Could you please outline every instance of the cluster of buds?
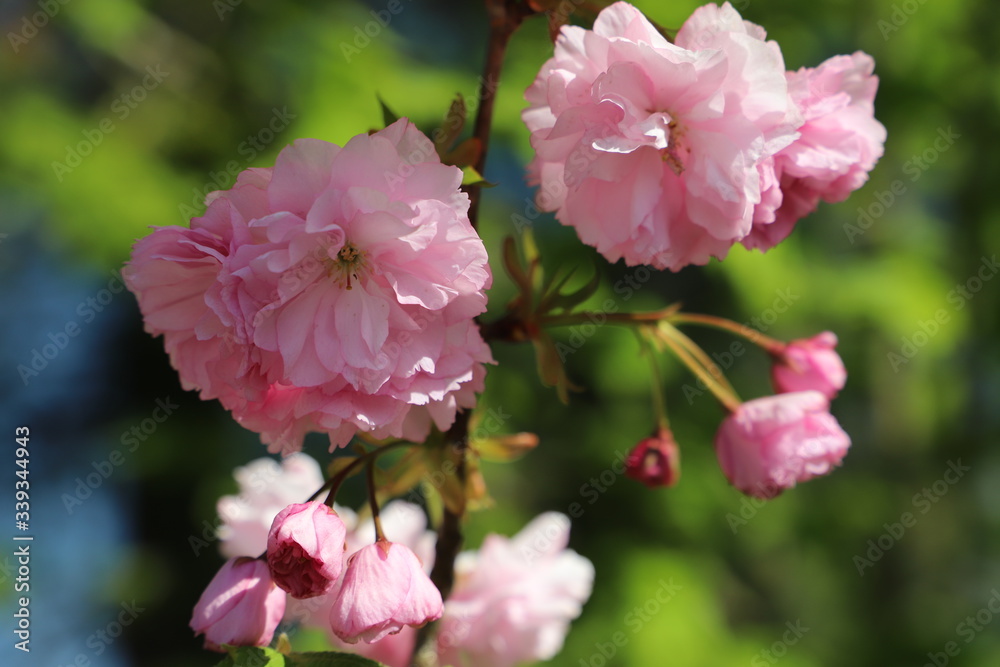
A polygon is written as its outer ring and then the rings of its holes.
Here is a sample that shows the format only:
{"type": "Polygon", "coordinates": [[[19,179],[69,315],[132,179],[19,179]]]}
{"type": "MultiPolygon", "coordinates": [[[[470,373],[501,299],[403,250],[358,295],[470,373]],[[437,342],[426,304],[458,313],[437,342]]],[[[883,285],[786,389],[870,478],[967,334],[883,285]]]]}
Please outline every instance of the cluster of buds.
{"type": "Polygon", "coordinates": [[[772,498],[796,484],[829,473],[840,464],[850,445],[850,439],[829,411],[829,403],[846,383],[846,372],[843,362],[835,350],[838,338],[831,332],[824,332],[812,338],[796,340],[784,345],[770,345],[773,359],[772,379],[776,394],[743,403],[723,421],[715,440],[717,456],[724,473],[734,486],[749,495],[761,498],[772,498]]]}
{"type": "MultiPolygon", "coordinates": [[[[846,369],[836,350],[837,338],[832,332],[824,332],[811,338],[782,343],[768,339],[758,341],[772,354],[772,381],[777,394],[742,402],[733,402],[729,415],[722,422],[715,439],[715,449],[722,471],[733,486],[751,496],[768,499],[797,484],[828,473],[840,464],[850,445],[850,439],[829,411],[829,403],[846,383],[846,369]]],[[[640,441],[626,458],[626,475],[651,487],[672,486],[678,481],[680,472],[680,452],[670,430],[662,425],[656,434],[640,441]]]]}
{"type": "Polygon", "coordinates": [[[388,541],[383,537],[345,558],[347,528],[335,510],[320,502],[290,504],[274,518],[268,538],[266,556],[256,559],[241,557],[230,559],[211,582],[195,606],[191,626],[197,634],[204,634],[206,648],[219,649],[225,645],[268,645],[285,611],[286,593],[297,599],[306,599],[328,594],[335,595],[329,621],[332,633],[347,643],[373,643],[408,626],[418,627],[441,617],[443,606],[441,595],[425,573],[417,556],[405,545],[388,541]]]}

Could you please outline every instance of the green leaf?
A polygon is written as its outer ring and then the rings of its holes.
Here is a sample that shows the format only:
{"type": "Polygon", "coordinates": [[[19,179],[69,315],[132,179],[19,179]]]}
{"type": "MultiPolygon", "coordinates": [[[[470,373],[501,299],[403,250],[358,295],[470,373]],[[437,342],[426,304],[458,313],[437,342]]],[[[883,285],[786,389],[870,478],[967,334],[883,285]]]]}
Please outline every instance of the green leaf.
{"type": "Polygon", "coordinates": [[[507,462],[517,460],[537,447],[539,440],[537,434],[523,432],[515,434],[494,436],[472,441],[471,445],[479,456],[484,460],[496,462],[507,462]]]}
{"type": "Polygon", "coordinates": [[[240,647],[226,646],[229,655],[216,667],[385,667],[380,663],[355,655],[333,652],[318,652],[292,653],[286,656],[273,649],[264,647],[240,647]]]}
{"type": "Polygon", "coordinates": [[[392,111],[381,97],[377,95],[377,97],[382,113],[384,125],[387,127],[399,120],[399,116],[394,112],[392,111]]]}
{"type": "Polygon", "coordinates": [[[564,404],[569,404],[569,390],[577,391],[581,388],[573,384],[566,375],[564,366],[555,342],[551,338],[548,334],[543,331],[538,338],[532,340],[536,355],[537,370],[542,383],[547,386],[551,386],[556,388],[559,400],[564,404]]]}
{"type": "Polygon", "coordinates": [[[460,515],[464,513],[467,504],[466,491],[456,473],[458,469],[458,462],[453,454],[454,450],[449,447],[426,448],[426,456],[427,466],[430,471],[424,478],[434,490],[443,502],[443,506],[453,513],[460,515]]]}
{"type": "Polygon", "coordinates": [[[543,312],[558,309],[569,311],[591,298],[597,291],[600,285],[601,274],[595,263],[593,277],[584,285],[575,291],[568,294],[561,294],[560,290],[568,279],[561,281],[556,288],[546,295],[539,309],[543,312]]]}
{"type": "MultiPolygon", "coordinates": [[[[463,168],[475,165],[481,156],[482,150],[482,143],[480,139],[476,137],[471,137],[462,142],[452,150],[441,156],[441,160],[445,164],[457,166],[463,168]]],[[[489,183],[480,187],[490,187],[489,183]]]]}
{"type": "Polygon", "coordinates": [[[462,186],[469,187],[474,186],[484,188],[489,188],[496,187],[496,184],[486,181],[481,174],[471,166],[462,167],[463,177],[462,186]]]}
{"type": "Polygon", "coordinates": [[[433,133],[433,137],[436,150],[439,156],[443,156],[447,153],[463,130],[467,116],[465,101],[462,95],[458,94],[451,104],[445,118],[443,126],[433,133]]]}
{"type": "Polygon", "coordinates": [[[356,655],[332,652],[308,652],[306,653],[294,653],[289,656],[285,663],[287,667],[385,667],[382,664],[356,655]]]}
{"type": "Polygon", "coordinates": [[[264,647],[224,646],[229,655],[216,667],[286,667],[285,656],[272,649],[264,647]]]}
{"type": "Polygon", "coordinates": [[[522,252],[526,262],[529,282],[531,289],[539,291],[544,283],[544,270],[541,264],[540,253],[531,230],[525,230],[522,235],[522,252]]]}
{"type": "Polygon", "coordinates": [[[381,473],[381,479],[378,485],[379,489],[379,495],[388,499],[402,495],[406,493],[419,484],[421,480],[428,470],[423,448],[411,448],[396,464],[381,473]]]}

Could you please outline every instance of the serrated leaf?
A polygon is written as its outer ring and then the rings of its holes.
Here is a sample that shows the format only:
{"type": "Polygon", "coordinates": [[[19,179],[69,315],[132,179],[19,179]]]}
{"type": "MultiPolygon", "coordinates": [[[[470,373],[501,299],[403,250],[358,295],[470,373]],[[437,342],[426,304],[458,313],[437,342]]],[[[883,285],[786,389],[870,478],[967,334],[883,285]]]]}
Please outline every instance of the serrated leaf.
{"type": "Polygon", "coordinates": [[[399,120],[399,116],[389,108],[380,95],[376,95],[380,106],[383,118],[383,124],[387,127],[399,120]]]}
{"type": "Polygon", "coordinates": [[[461,185],[465,187],[472,187],[489,188],[496,187],[496,184],[486,181],[481,174],[471,166],[466,166],[462,168],[463,178],[461,185]]]}
{"type": "MultiPolygon", "coordinates": [[[[458,93],[450,106],[445,118],[443,126],[433,134],[435,148],[438,155],[444,157],[462,132],[467,118],[467,112],[464,97],[458,93]]],[[[451,161],[446,164],[456,164],[451,161]]]]}

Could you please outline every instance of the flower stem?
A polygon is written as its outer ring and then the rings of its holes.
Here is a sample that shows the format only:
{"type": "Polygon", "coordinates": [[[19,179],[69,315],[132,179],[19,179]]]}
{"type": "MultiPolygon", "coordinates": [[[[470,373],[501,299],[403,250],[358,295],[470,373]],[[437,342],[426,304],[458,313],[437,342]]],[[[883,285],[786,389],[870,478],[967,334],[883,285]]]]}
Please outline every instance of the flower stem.
{"type": "Polygon", "coordinates": [[[309,498],[308,502],[314,501],[328,486],[330,490],[324,502],[328,506],[332,507],[333,503],[341,485],[356,468],[368,462],[374,463],[375,459],[391,450],[403,446],[413,446],[413,443],[405,441],[395,441],[368,452],[360,456],[326,481],[322,487],[309,498]]]}
{"type": "MultiPolygon", "coordinates": [[[[496,96],[503,64],[510,39],[525,18],[537,12],[529,4],[514,0],[485,0],[490,29],[485,60],[478,93],[478,107],[472,135],[479,140],[481,149],[478,159],[473,167],[483,175],[488,151],[496,96]]],[[[463,517],[445,507],[435,550],[435,561],[430,577],[444,599],[448,597],[454,582],[454,565],[463,542],[461,522],[463,517]]],[[[446,435],[446,445],[455,448],[458,455],[455,474],[464,487],[467,474],[464,455],[468,447],[469,421],[472,413],[467,410],[457,413],[455,422],[446,435]]],[[[472,186],[468,189],[470,200],[469,218],[473,228],[478,229],[481,186],[472,186]]],[[[431,641],[431,635],[436,622],[425,625],[419,630],[412,665],[419,665],[423,646],[431,641]]]]}
{"type": "Polygon", "coordinates": [[[382,527],[380,516],[380,510],[377,498],[374,474],[375,464],[374,459],[370,459],[366,467],[369,502],[372,513],[376,536],[376,542],[386,541],[382,527]]]}
{"type": "Polygon", "coordinates": [[[735,391],[725,378],[724,374],[697,345],[669,323],[664,321],[659,324],[658,330],[660,334],[659,340],[663,341],[674,353],[706,386],[721,403],[731,412],[736,410],[741,402],[735,391]]]}
{"type": "Polygon", "coordinates": [[[609,313],[601,311],[583,311],[558,315],[542,315],[539,319],[539,326],[566,326],[587,323],[593,323],[597,320],[605,319],[608,323],[629,326],[641,325],[670,319],[674,317],[680,307],[680,304],[674,304],[665,308],[655,311],[632,313],[609,313]]]}
{"type": "Polygon", "coordinates": [[[660,430],[670,431],[666,405],[665,394],[663,390],[663,380],[659,362],[656,357],[655,351],[648,336],[652,335],[645,327],[637,332],[643,354],[647,355],[651,371],[650,375],[654,413],[657,419],[657,425],[660,430]]]}
{"type": "MultiPolygon", "coordinates": [[[[526,3],[522,3],[515,0],[485,0],[490,28],[486,57],[478,91],[478,107],[472,135],[479,140],[481,148],[478,160],[473,166],[479,174],[483,174],[486,161],[493,118],[494,106],[504,60],[510,39],[526,17],[537,12],[526,3]]],[[[482,187],[472,185],[469,189],[470,202],[469,219],[474,229],[478,227],[478,214],[482,187]]]]}
{"type": "Polygon", "coordinates": [[[737,323],[726,319],[710,315],[678,312],[670,316],[668,321],[673,324],[683,324],[687,323],[704,325],[724,330],[742,336],[771,354],[779,354],[785,347],[785,342],[769,337],[746,325],[737,323]]]}

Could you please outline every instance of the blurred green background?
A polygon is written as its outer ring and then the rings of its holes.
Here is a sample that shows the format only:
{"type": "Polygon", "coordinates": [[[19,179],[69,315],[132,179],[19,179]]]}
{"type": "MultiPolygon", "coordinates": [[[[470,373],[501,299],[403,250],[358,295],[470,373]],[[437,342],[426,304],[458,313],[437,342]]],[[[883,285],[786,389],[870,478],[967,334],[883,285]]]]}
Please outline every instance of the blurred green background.
{"type": "MultiPolygon", "coordinates": [[[[1000,355],[997,351],[1000,281],[991,262],[999,249],[1000,31],[995,3],[984,0],[938,2],[870,0],[745,0],[735,5],[779,42],[790,70],[859,49],[874,55],[881,83],[875,108],[889,135],[884,156],[864,189],[802,221],[790,239],[765,256],[735,248],[725,263],[654,276],[626,300],[613,286],[635,270],[602,262],[603,287],[595,302],[613,297],[623,309],[652,309],[679,300],[692,310],[762,323],[768,335],[790,340],[833,329],[851,375],[833,410],[854,441],[842,469],[764,504],[751,502],[725,484],[710,445],[722,411],[671,358],[663,361],[668,403],[685,470],[677,488],[653,491],[613,473],[613,463],[652,428],[646,363],[629,333],[603,328],[567,361],[571,378],[585,389],[566,407],[536,381],[530,347],[498,344],[483,404],[511,415],[504,430],[537,432],[543,445],[515,464],[484,466],[495,506],[470,518],[467,544],[475,547],[487,531],[512,534],[538,512],[584,507],[573,523],[572,546],[597,566],[594,594],[553,665],[782,665],[787,667],[952,664],[970,667],[1000,665],[1000,621],[987,605],[1000,599],[1000,355]],[[795,298],[784,314],[769,309],[789,292],[795,298]],[[916,523],[895,526],[908,511],[916,523]]],[[[478,1],[411,2],[367,43],[357,35],[387,3],[236,0],[79,0],[5,3],[0,8],[0,275],[3,433],[10,434],[5,510],[13,514],[13,428],[31,427],[33,652],[12,650],[13,546],[0,550],[0,611],[5,665],[211,665],[187,626],[191,607],[222,560],[215,549],[190,546],[215,528],[215,499],[236,489],[231,470],[265,453],[255,436],[235,426],[221,408],[182,391],[159,342],[144,334],[133,296],[120,291],[117,275],[133,241],[153,225],[182,224],[201,211],[203,193],[232,184],[231,170],[271,165],[280,148],[304,135],[340,143],[381,123],[375,94],[429,131],[438,125],[456,92],[474,100],[486,33],[484,11],[478,1]],[[170,417],[126,448],[122,436],[152,416],[159,400],[174,404],[170,417]],[[33,374],[18,370],[50,343],[61,348],[33,374]]],[[[492,257],[531,199],[521,173],[531,153],[519,115],[524,90],[550,52],[544,21],[534,20],[513,38],[501,88],[487,178],[501,185],[486,192],[482,231],[492,257]]],[[[768,360],[755,350],[727,360],[731,337],[706,330],[688,330],[725,367],[744,399],[769,393],[768,360]]],[[[597,255],[545,214],[533,222],[546,267],[589,266],[597,255]]],[[[634,3],[664,26],[677,27],[698,3],[639,1],[634,3]]],[[[490,311],[500,313],[513,290],[497,266],[490,311]]],[[[318,436],[306,448],[323,462],[329,459],[318,436]]]]}

